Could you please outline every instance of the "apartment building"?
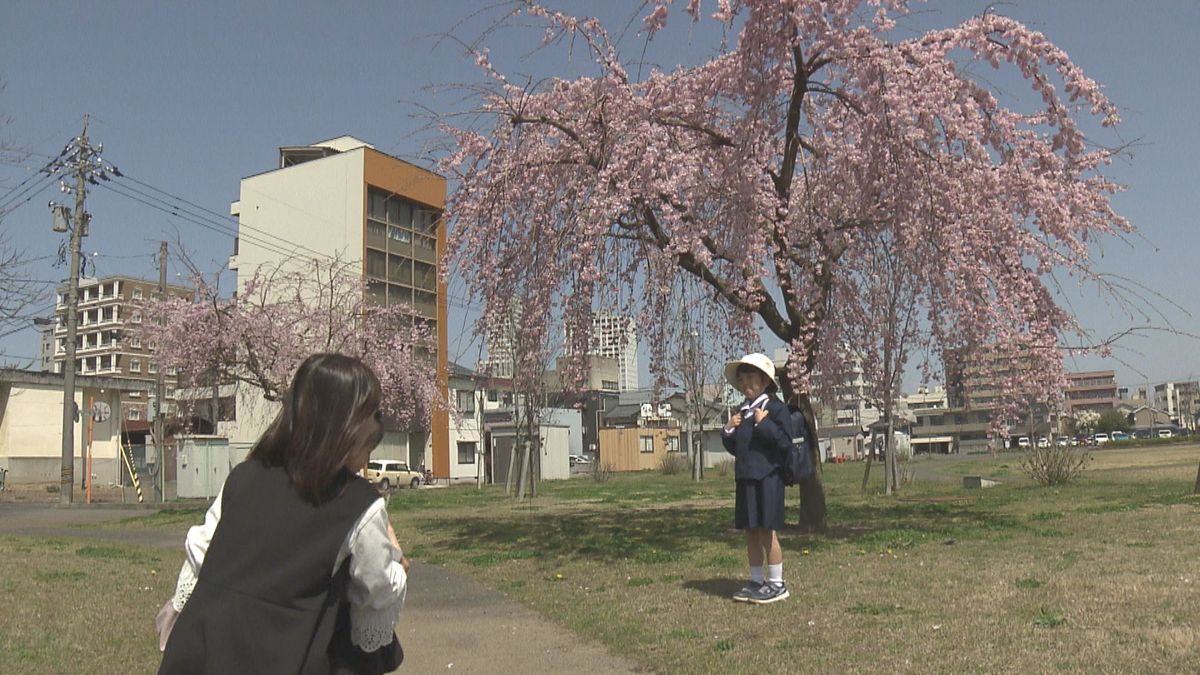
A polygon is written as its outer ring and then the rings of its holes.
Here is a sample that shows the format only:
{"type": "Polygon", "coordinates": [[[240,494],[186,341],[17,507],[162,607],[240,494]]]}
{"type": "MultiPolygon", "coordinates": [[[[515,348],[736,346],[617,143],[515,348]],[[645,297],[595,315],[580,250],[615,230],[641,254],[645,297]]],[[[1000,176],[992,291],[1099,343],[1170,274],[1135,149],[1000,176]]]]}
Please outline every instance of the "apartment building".
{"type": "Polygon", "coordinates": [[[1073,416],[1080,411],[1086,410],[1101,413],[1114,410],[1120,400],[1114,370],[1100,371],[1072,372],[1066,374],[1068,385],[1063,391],[1067,416],[1073,416]]]}
{"type": "MultiPolygon", "coordinates": [[[[237,272],[239,289],[263,266],[278,267],[292,260],[326,256],[359,265],[371,298],[382,303],[405,303],[414,309],[412,319],[430,325],[436,336],[436,352],[431,355],[443,396],[448,399],[447,322],[446,289],[438,274],[445,245],[445,231],[441,217],[445,205],[446,181],[442,176],[385,153],[350,135],[309,145],[279,148],[278,168],[241,179],[239,199],[231,204],[231,214],[239,219],[239,235],[229,267],[237,272]]],[[[448,413],[435,411],[427,433],[387,426],[384,439],[374,456],[407,461],[412,466],[426,465],[437,478],[451,477],[448,413]]],[[[232,444],[252,444],[274,416],[275,405],[262,399],[261,392],[239,386],[237,396],[238,421],[231,433],[232,444]]],[[[456,470],[466,468],[453,461],[456,470]]]]}
{"type": "MultiPolygon", "coordinates": [[[[115,275],[101,278],[88,278],[80,281],[78,295],[76,350],[76,372],[80,375],[115,377],[136,380],[156,381],[159,367],[156,355],[157,345],[153,339],[143,337],[143,303],[157,297],[158,282],[127,276],[115,275]]],[[[69,287],[63,286],[57,290],[55,324],[52,329],[52,340],[43,339],[41,361],[45,370],[61,374],[66,352],[66,316],[69,287]]],[[[120,403],[120,415],[125,428],[141,429],[149,419],[148,400],[140,391],[130,390],[123,393],[120,403]]],[[[167,409],[173,407],[175,378],[174,367],[165,370],[167,409]]],[[[166,285],[166,293],[170,296],[191,299],[194,290],[185,286],[166,285]]]]}
{"type": "Polygon", "coordinates": [[[1174,424],[1194,431],[1197,427],[1197,416],[1200,411],[1200,382],[1193,380],[1169,381],[1154,385],[1153,390],[1153,406],[1167,412],[1174,424]]]}

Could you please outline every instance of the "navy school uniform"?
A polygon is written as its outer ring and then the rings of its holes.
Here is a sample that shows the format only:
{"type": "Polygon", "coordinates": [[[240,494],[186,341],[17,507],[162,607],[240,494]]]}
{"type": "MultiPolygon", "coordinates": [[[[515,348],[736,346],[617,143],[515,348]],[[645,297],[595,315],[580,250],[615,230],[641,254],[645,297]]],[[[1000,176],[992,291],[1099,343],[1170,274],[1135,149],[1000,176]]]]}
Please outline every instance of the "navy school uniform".
{"type": "Polygon", "coordinates": [[[764,394],[753,402],[747,402],[740,412],[743,416],[743,422],[730,433],[722,429],[722,439],[725,449],[735,457],[735,529],[763,528],[773,530],[781,530],[784,523],[784,484],[779,472],[791,443],[790,437],[786,430],[785,421],[788,411],[784,403],[770,394],[764,394]],[[754,424],[753,411],[764,407],[769,414],[758,425],[754,424]]]}

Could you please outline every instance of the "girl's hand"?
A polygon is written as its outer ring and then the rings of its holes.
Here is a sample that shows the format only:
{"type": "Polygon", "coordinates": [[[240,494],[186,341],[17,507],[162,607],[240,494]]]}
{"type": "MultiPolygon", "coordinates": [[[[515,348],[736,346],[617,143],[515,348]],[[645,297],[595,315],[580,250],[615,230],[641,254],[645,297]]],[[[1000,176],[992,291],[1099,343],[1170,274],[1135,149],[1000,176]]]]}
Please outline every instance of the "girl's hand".
{"type": "Polygon", "coordinates": [[[731,416],[727,424],[728,428],[737,428],[740,424],[742,420],[742,416],[740,411],[735,411],[731,416]]]}
{"type": "Polygon", "coordinates": [[[754,416],[756,425],[762,422],[766,418],[768,417],[768,411],[762,408],[758,408],[760,409],[755,410],[754,416]]]}

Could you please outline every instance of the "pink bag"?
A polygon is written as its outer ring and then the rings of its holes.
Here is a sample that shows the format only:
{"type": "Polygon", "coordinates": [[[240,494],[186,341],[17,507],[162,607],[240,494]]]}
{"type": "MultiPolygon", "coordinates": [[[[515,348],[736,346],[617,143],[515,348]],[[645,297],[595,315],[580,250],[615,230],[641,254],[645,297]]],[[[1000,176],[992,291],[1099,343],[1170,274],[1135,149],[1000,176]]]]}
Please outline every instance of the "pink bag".
{"type": "Polygon", "coordinates": [[[160,652],[164,652],[171,632],[180,613],[174,609],[172,600],[168,599],[155,617],[155,623],[156,631],[158,636],[160,652]]]}

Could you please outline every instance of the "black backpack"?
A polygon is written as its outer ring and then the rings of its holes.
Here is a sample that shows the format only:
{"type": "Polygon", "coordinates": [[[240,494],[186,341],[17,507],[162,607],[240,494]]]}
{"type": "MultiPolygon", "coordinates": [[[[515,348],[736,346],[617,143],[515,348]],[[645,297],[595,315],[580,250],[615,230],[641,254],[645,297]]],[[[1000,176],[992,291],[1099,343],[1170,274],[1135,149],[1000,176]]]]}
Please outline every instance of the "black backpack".
{"type": "Polygon", "coordinates": [[[789,404],[785,421],[786,430],[791,439],[784,462],[780,470],[780,475],[785,486],[794,485],[812,476],[813,470],[809,449],[814,441],[810,432],[803,412],[797,407],[789,404]]]}

